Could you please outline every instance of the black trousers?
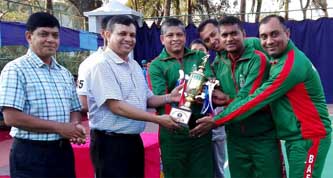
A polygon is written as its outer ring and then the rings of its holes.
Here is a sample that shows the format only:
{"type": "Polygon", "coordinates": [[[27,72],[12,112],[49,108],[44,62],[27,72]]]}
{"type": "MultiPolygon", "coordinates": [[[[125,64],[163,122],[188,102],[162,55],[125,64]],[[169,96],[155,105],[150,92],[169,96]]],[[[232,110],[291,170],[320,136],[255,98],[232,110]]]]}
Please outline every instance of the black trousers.
{"type": "Polygon", "coordinates": [[[73,150],[71,146],[69,141],[64,139],[55,141],[36,141],[23,139],[19,139],[15,138],[13,142],[12,147],[10,151],[10,174],[11,178],[75,178],[75,174],[74,157],[73,150]]]}
{"type": "Polygon", "coordinates": [[[117,134],[115,133],[96,130],[91,130],[91,136],[90,149],[91,157],[94,167],[95,173],[97,178],[126,178],[131,177],[140,178],[144,177],[144,148],[142,140],[139,134],[117,134]]]}

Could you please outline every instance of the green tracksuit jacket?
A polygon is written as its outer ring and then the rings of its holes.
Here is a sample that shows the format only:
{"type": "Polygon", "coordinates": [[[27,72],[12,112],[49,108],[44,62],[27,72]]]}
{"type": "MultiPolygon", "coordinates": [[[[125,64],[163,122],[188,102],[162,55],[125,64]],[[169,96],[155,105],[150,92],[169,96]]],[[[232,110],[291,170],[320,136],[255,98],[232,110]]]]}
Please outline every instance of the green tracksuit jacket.
{"type": "MultiPolygon", "coordinates": [[[[184,129],[180,131],[171,132],[160,126],[160,143],[162,155],[163,170],[166,178],[171,177],[213,177],[213,167],[211,137],[211,133],[199,138],[193,138],[189,137],[188,129],[184,129]]],[[[201,64],[204,53],[197,51],[193,51],[186,48],[182,60],[178,60],[169,56],[165,49],[161,52],[159,56],[154,59],[151,63],[148,70],[153,93],[156,95],[162,95],[171,91],[175,88],[179,75],[179,69],[183,69],[184,73],[189,75],[192,71],[194,65],[198,66],[201,64]]],[[[201,109],[201,105],[195,104],[191,105],[192,113],[190,127],[194,127],[195,120],[202,117],[200,113],[201,109]]],[[[164,107],[157,108],[158,114],[162,114],[169,113],[170,106],[167,105],[164,107]]],[[[205,74],[207,77],[212,76],[212,73],[208,62],[206,62],[205,74]]]]}
{"type": "MultiPolygon", "coordinates": [[[[270,109],[267,107],[248,116],[246,120],[225,125],[228,141],[227,141],[230,171],[231,177],[274,177],[278,178],[282,177],[282,172],[280,161],[280,145],[279,141],[276,137],[276,131],[271,114],[270,109]]],[[[212,65],[215,73],[216,78],[220,81],[220,89],[232,98],[241,97],[245,97],[252,93],[262,84],[264,80],[268,78],[270,64],[264,53],[254,49],[253,44],[249,44],[249,41],[245,41],[245,50],[241,57],[235,61],[229,59],[226,51],[218,53],[212,65]]]]}
{"type": "MultiPolygon", "coordinates": [[[[232,100],[238,96],[241,97],[245,97],[252,93],[262,84],[264,80],[268,78],[270,64],[265,55],[261,52],[252,48],[253,44],[251,44],[246,41],[245,50],[241,57],[236,62],[232,62],[232,60],[228,59],[227,54],[225,51],[218,53],[212,65],[214,70],[215,76],[221,83],[220,87],[223,92],[229,95],[232,100]]],[[[276,138],[274,124],[272,120],[271,115],[269,108],[265,108],[253,114],[245,120],[240,123],[233,123],[227,125],[227,133],[236,136],[246,136],[250,137],[254,136],[261,135],[266,132],[270,132],[270,138],[276,138]]]]}
{"type": "Polygon", "coordinates": [[[314,151],[308,145],[312,145],[319,149],[314,156],[318,153],[318,158],[315,163],[316,167],[312,165],[314,177],[320,175],[327,153],[330,143],[331,124],[321,82],[317,71],[308,58],[294,45],[292,41],[289,41],[287,48],[279,58],[271,60],[272,65],[270,70],[269,77],[254,93],[246,97],[242,96],[237,96],[235,100],[222,112],[214,117],[217,125],[225,124],[245,119],[246,118],[269,104],[270,104],[278,138],[286,141],[288,160],[290,167],[289,176],[293,177],[302,176],[300,172],[305,168],[304,163],[309,156],[309,153],[314,151]],[[298,154],[297,157],[293,157],[294,152],[298,154]],[[321,141],[313,141],[317,139],[323,139],[321,141]],[[299,140],[305,140],[300,143],[299,140]]]}

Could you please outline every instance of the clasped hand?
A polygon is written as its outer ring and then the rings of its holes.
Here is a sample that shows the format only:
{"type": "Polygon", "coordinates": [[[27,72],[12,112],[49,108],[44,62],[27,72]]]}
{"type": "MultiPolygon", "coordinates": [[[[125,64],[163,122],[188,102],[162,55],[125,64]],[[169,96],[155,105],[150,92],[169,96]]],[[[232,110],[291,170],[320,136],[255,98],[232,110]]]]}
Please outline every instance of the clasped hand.
{"type": "Polygon", "coordinates": [[[191,129],[189,133],[191,137],[200,137],[206,134],[212,129],[216,127],[216,125],[212,117],[210,116],[206,116],[201,118],[196,121],[197,124],[195,128],[191,129]]]}
{"type": "Polygon", "coordinates": [[[84,127],[78,122],[73,122],[69,123],[62,123],[62,126],[61,124],[59,134],[66,138],[68,138],[72,143],[80,145],[80,144],[84,144],[86,141],[86,131],[84,127]]]}

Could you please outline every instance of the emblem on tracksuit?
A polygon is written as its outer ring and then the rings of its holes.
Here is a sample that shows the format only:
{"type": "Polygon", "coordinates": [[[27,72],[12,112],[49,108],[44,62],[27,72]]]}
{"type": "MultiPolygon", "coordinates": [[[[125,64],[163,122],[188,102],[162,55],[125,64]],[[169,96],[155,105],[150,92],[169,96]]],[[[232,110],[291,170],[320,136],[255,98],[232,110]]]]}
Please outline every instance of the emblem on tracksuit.
{"type": "Polygon", "coordinates": [[[239,80],[240,88],[243,88],[245,84],[245,78],[243,74],[240,74],[239,76],[239,80]]]}

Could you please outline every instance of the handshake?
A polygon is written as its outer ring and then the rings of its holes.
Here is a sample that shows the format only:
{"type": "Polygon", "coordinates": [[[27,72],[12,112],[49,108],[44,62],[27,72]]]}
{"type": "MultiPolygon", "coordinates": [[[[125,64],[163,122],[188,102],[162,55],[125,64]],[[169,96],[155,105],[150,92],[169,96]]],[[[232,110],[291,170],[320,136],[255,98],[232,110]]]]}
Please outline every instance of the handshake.
{"type": "Polygon", "coordinates": [[[69,139],[71,143],[78,144],[78,145],[85,144],[86,140],[86,130],[84,126],[82,125],[77,121],[76,122],[64,123],[59,123],[58,128],[58,133],[65,138],[67,138],[69,139]]]}

